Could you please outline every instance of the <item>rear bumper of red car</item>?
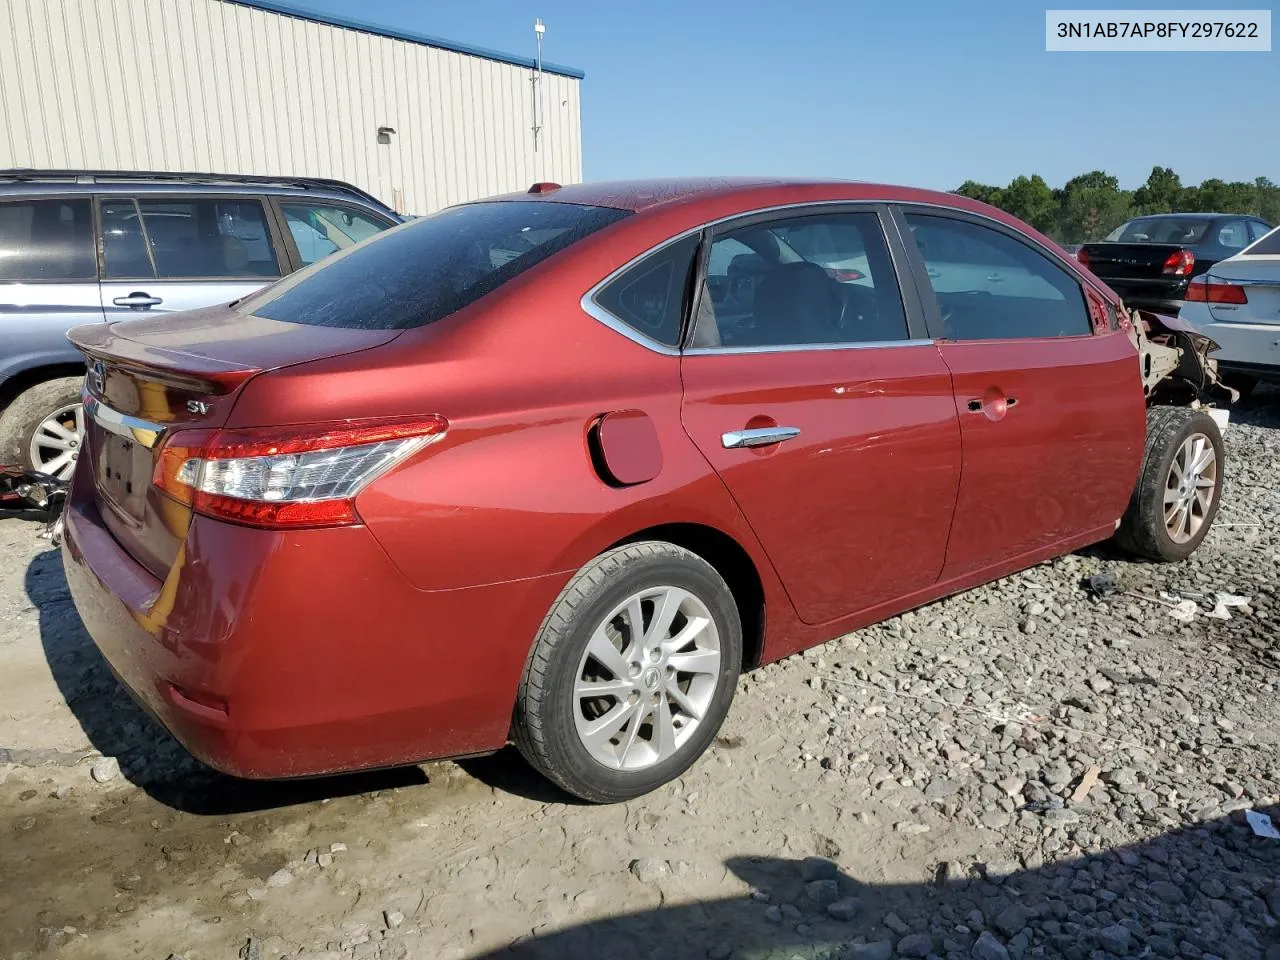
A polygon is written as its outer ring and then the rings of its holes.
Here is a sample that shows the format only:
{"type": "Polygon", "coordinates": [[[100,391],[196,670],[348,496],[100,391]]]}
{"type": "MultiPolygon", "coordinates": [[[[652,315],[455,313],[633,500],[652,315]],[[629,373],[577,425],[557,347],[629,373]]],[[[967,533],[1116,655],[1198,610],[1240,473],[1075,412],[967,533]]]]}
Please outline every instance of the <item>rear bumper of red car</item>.
{"type": "Polygon", "coordinates": [[[386,766],[494,750],[505,744],[518,681],[534,632],[569,574],[447,591],[423,591],[410,586],[366,529],[355,527],[282,533],[250,529],[195,517],[174,566],[162,583],[137,564],[103,525],[93,499],[73,491],[65,512],[63,558],[72,597],[90,635],[121,682],[200,760],[228,774],[252,778],[295,777],[386,766]]]}

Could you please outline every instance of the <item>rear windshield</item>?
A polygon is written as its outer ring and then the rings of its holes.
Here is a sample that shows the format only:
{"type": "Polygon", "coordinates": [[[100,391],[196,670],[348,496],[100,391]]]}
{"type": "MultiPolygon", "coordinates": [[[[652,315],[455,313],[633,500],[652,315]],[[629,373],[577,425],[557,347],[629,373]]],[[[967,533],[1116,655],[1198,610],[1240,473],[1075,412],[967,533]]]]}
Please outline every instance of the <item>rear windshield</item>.
{"type": "Polygon", "coordinates": [[[385,232],[320,261],[244,301],[239,310],[265,318],[310,325],[367,329],[405,329],[432,323],[467,306],[538,263],[592,233],[628,215],[627,210],[543,201],[501,201],[470,204],[451,208],[385,232]]]}
{"type": "Polygon", "coordinates": [[[1280,254],[1280,228],[1277,228],[1264,236],[1241,253],[1246,256],[1259,255],[1275,255],[1280,254]]]}
{"type": "Polygon", "coordinates": [[[1106,241],[1190,244],[1198,243],[1204,236],[1209,226],[1210,221],[1190,218],[1164,218],[1154,217],[1134,220],[1122,225],[1106,237],[1106,241]]]}

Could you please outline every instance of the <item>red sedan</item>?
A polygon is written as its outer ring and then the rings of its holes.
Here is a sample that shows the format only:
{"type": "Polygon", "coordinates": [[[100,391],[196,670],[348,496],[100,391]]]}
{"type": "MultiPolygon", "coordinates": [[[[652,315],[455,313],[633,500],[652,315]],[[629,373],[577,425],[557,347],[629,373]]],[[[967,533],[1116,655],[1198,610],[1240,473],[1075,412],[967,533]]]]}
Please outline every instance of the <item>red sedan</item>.
{"type": "Polygon", "coordinates": [[[513,740],[533,765],[566,790],[595,802],[631,798],[678,776],[707,748],[730,707],[739,673],[908,609],[1110,537],[1155,559],[1185,558],[1205,536],[1219,504],[1224,456],[1217,422],[1202,407],[1213,381],[1204,343],[1172,321],[1129,314],[1112,292],[1042,235],[995,209],[957,196],[871,184],[709,180],[536,187],[528,194],[459,206],[381,234],[233,304],[170,317],[79,327],[70,336],[87,357],[87,440],[65,509],[65,564],[74,599],[89,631],[121,680],[202,761],[234,775],[259,778],[311,775],[492,751],[513,740]]]}

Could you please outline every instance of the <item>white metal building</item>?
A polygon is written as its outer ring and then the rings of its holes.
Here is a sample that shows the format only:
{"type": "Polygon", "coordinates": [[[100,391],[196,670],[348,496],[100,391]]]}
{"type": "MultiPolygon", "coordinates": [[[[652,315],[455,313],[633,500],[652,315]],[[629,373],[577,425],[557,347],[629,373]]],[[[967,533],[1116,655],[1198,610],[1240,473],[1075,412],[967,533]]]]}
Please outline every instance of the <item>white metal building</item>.
{"type": "Polygon", "coordinates": [[[72,169],[151,170],[322,176],[350,181],[404,212],[423,214],[460,201],[527,188],[534,181],[578,182],[582,177],[579,88],[582,72],[536,61],[312,12],[270,0],[0,0],[0,166],[72,169]]]}

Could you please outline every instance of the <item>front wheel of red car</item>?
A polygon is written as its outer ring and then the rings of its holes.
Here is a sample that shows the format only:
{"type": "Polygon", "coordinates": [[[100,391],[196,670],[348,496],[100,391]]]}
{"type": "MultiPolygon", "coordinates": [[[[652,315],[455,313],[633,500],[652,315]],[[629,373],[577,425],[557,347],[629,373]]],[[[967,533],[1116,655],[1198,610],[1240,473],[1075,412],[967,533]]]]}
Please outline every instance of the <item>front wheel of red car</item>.
{"type": "Polygon", "coordinates": [[[1202,410],[1157,406],[1148,409],[1146,446],[1138,481],[1114,539],[1119,546],[1144,558],[1157,561],[1178,561],[1187,558],[1206,537],[1219,508],[1223,481],[1224,449],[1220,430],[1212,417],[1202,410]]]}
{"type": "Polygon", "coordinates": [[[519,690],[514,719],[515,744],[531,765],[565,791],[593,803],[619,802],[642,795],[682,774],[710,745],[730,707],[741,663],[742,635],[735,599],[718,571],[696,554],[666,542],[641,542],[610,550],[590,562],[570,580],[545,618],[526,665],[519,690]]]}

